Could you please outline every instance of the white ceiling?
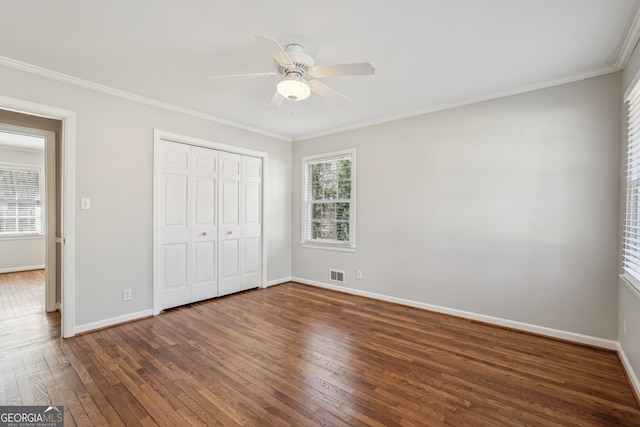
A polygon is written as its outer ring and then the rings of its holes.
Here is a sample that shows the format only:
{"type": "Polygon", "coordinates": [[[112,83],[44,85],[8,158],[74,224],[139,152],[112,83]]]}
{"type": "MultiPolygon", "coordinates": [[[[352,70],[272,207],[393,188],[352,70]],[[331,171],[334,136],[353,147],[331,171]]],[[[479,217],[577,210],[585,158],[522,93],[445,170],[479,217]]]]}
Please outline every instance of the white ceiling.
{"type": "Polygon", "coordinates": [[[640,5],[640,0],[404,0],[400,1],[342,0],[309,1],[211,0],[1,0],[0,5],[0,57],[0,64],[19,66],[30,65],[292,139],[296,139],[393,119],[603,74],[620,69],[636,40],[634,20],[640,5]],[[208,80],[209,75],[273,71],[273,60],[255,40],[255,34],[273,38],[283,45],[298,42],[320,65],[370,61],[377,70],[374,76],[327,78],[322,81],[351,99],[349,106],[336,105],[316,96],[297,103],[286,101],[279,111],[266,110],[278,79],[272,78],[208,80]]]}

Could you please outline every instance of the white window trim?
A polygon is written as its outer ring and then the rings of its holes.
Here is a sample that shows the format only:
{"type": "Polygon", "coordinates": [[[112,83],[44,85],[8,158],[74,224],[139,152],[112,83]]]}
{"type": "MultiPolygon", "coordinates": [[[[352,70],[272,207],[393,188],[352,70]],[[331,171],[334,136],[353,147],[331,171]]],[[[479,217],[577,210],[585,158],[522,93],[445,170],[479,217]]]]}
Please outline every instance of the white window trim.
{"type": "Polygon", "coordinates": [[[639,281],[625,272],[619,275],[620,278],[626,286],[631,292],[634,295],[639,299],[640,299],[640,281],[639,281]]]}
{"type": "Polygon", "coordinates": [[[8,169],[26,171],[38,171],[39,176],[41,208],[40,219],[40,232],[20,233],[14,233],[0,234],[0,240],[18,240],[38,238],[44,237],[46,234],[46,211],[47,213],[45,202],[45,185],[46,187],[44,169],[43,165],[5,162],[0,161],[0,169],[8,169]]]}
{"type": "Polygon", "coordinates": [[[301,206],[301,247],[306,248],[348,252],[355,252],[356,248],[356,175],[356,148],[306,156],[301,158],[301,179],[302,183],[301,206]],[[351,169],[351,198],[349,216],[349,221],[350,243],[344,243],[322,242],[306,240],[306,202],[305,198],[306,188],[306,164],[314,162],[329,161],[335,159],[339,159],[346,156],[350,156],[352,162],[351,169]]]}
{"type": "MultiPolygon", "coordinates": [[[[626,109],[626,128],[624,156],[625,160],[624,165],[624,197],[625,203],[624,207],[622,239],[620,243],[622,247],[621,266],[622,272],[619,277],[623,279],[626,286],[633,291],[634,295],[640,296],[640,277],[637,269],[627,268],[627,238],[626,236],[628,229],[627,219],[628,215],[627,211],[628,207],[629,193],[628,187],[629,181],[628,177],[629,169],[629,159],[630,127],[635,124],[635,130],[638,131],[638,122],[640,114],[640,71],[634,78],[632,83],[626,91],[624,100],[626,109]],[[630,117],[633,106],[636,116],[630,117]],[[635,102],[635,107],[630,104],[635,102]]],[[[636,257],[630,261],[640,262],[640,258],[636,257]]],[[[636,150],[640,148],[640,144],[636,144],[636,150]]],[[[636,156],[635,161],[639,160],[635,150],[636,156]]],[[[638,137],[636,137],[635,143],[638,143],[638,137]]],[[[637,172],[638,166],[635,169],[637,172]]]]}

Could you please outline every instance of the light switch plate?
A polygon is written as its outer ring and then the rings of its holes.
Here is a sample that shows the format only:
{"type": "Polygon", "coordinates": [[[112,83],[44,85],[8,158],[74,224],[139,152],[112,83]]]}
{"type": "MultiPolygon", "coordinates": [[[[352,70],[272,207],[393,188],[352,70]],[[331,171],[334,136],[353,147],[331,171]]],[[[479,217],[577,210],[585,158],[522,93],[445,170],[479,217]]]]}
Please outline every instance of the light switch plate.
{"type": "Polygon", "coordinates": [[[91,209],[91,199],[89,198],[81,198],[81,209],[83,210],[87,210],[91,209]]]}

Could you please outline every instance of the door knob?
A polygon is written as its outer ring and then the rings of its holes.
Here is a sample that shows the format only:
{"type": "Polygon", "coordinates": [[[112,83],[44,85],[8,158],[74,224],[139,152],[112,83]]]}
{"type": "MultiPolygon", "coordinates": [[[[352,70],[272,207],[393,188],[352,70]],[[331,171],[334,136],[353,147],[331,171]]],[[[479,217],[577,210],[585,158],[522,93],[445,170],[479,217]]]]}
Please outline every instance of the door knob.
{"type": "Polygon", "coordinates": [[[230,230],[225,234],[230,235],[234,233],[230,230]]]}
{"type": "Polygon", "coordinates": [[[202,232],[202,236],[206,236],[208,234],[206,232],[202,232]]]}

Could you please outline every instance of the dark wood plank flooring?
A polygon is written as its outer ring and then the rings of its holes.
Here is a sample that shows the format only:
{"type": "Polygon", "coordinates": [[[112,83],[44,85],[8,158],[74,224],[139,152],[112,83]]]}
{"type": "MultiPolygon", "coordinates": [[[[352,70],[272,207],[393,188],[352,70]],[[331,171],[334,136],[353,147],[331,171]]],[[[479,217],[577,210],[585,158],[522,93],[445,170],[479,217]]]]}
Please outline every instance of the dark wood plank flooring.
{"type": "MultiPolygon", "coordinates": [[[[483,426],[640,426],[640,409],[616,353],[504,329],[430,312],[288,282],[265,290],[255,290],[175,309],[154,317],[64,340],[58,339],[59,316],[40,314],[40,328],[53,336],[49,340],[15,340],[4,331],[22,327],[7,317],[0,317],[1,336],[0,357],[0,405],[64,404],[66,425],[135,426],[167,425],[280,426],[344,426],[348,425],[387,426],[450,425],[483,426]]],[[[37,326],[28,326],[27,334],[37,326]]]]}

